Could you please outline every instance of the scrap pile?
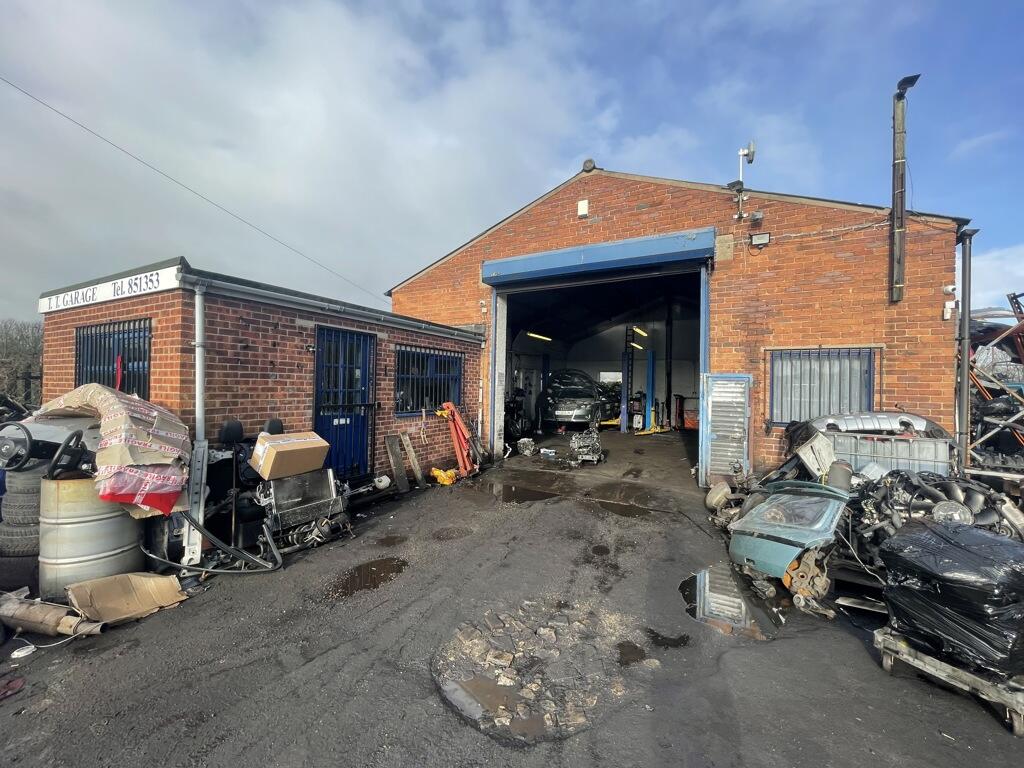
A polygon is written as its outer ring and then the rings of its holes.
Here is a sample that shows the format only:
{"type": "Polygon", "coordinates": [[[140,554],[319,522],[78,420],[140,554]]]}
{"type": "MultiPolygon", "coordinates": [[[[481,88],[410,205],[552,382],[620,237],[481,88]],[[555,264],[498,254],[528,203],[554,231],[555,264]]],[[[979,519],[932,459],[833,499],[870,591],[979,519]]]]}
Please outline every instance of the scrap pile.
{"type": "MultiPolygon", "coordinates": [[[[758,568],[756,558],[733,560],[758,583],[783,578],[792,562],[814,561],[814,575],[849,569],[877,577],[886,567],[880,551],[883,544],[912,522],[962,523],[1002,536],[1024,542],[1024,514],[1013,498],[977,480],[953,477],[930,470],[947,467],[953,448],[948,436],[937,425],[913,414],[872,413],[823,418],[793,426],[789,432],[796,450],[780,467],[761,478],[736,471],[731,482],[720,482],[710,489],[706,499],[713,523],[731,534],[730,549],[741,548],[734,534],[740,532],[758,540],[759,549],[786,549],[771,553],[778,559],[775,574],[769,567],[758,568]],[[823,516],[824,503],[810,504],[809,497],[834,496],[836,491],[846,494],[832,516],[823,516]],[[859,441],[871,446],[871,455],[859,453],[859,441]],[[935,443],[941,445],[946,456],[935,454],[935,443]],[[849,433],[848,426],[862,431],[849,433]]],[[[823,588],[804,592],[805,598],[823,599],[830,579],[802,579],[798,583],[820,584],[823,588]]]]}
{"type": "Polygon", "coordinates": [[[763,599],[787,593],[796,609],[833,618],[833,605],[858,604],[889,613],[889,625],[874,634],[888,670],[896,658],[1004,708],[1015,735],[1024,736],[1024,514],[1011,496],[978,480],[931,471],[949,465],[955,447],[936,425],[911,414],[852,414],[795,425],[789,432],[795,449],[790,459],[761,479],[735,468],[733,480],[712,486],[706,499],[711,521],[728,533],[730,561],[763,599]],[[850,604],[834,598],[833,581],[840,578],[848,585],[871,583],[882,586],[883,602],[853,598],[850,604]],[[945,456],[935,452],[933,443],[944,444],[945,456]],[[844,427],[863,428],[876,428],[849,434],[844,427]]]}
{"type": "Polygon", "coordinates": [[[1001,477],[1007,479],[1024,480],[1024,308],[1021,304],[1022,293],[1007,295],[1010,311],[983,311],[972,316],[971,355],[969,371],[971,395],[971,419],[969,449],[969,473],[979,476],[1001,477]],[[1015,323],[1011,325],[990,321],[993,316],[1007,317],[1015,323]]]}

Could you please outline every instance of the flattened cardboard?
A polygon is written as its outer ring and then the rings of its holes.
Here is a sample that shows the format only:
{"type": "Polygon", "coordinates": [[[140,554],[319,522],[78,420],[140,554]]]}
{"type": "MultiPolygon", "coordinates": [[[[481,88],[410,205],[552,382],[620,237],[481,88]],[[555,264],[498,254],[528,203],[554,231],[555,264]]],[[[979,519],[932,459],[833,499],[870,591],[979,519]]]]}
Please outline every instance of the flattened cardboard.
{"type": "Polygon", "coordinates": [[[127,573],[79,582],[66,587],[69,602],[84,616],[90,620],[112,624],[120,623],[145,617],[161,609],[173,606],[187,599],[187,595],[181,591],[178,579],[174,576],[149,573],[127,573]]]}
{"type": "Polygon", "coordinates": [[[305,473],[321,469],[330,447],[328,443],[315,432],[300,432],[274,435],[263,433],[258,438],[249,464],[266,481],[305,473]]]}

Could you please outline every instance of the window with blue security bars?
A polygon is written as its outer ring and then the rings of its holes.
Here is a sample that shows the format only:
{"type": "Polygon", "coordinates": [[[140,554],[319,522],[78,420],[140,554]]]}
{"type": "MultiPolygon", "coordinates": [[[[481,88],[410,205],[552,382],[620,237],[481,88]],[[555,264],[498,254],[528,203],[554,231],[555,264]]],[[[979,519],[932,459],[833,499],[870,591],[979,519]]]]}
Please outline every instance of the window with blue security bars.
{"type": "Polygon", "coordinates": [[[803,421],[825,415],[873,411],[873,397],[875,350],[871,348],[820,348],[806,349],[774,350],[770,352],[770,419],[773,424],[784,425],[794,421],[803,421]]]}
{"type": "Polygon", "coordinates": [[[151,319],[135,320],[80,327],[76,328],[75,343],[75,387],[90,383],[98,383],[148,400],[150,391],[151,319]]]}
{"type": "Polygon", "coordinates": [[[440,408],[445,401],[461,405],[462,380],[464,357],[461,353],[402,345],[396,345],[395,398],[395,409],[397,415],[413,415],[425,410],[432,411],[440,408]]]}

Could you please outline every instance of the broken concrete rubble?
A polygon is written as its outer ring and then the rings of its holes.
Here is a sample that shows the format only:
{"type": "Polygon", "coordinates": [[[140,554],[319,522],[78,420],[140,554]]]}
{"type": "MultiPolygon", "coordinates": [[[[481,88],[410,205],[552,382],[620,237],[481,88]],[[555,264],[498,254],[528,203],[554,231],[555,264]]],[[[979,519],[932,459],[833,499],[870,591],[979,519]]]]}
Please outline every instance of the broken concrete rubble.
{"type": "MultiPolygon", "coordinates": [[[[564,738],[586,728],[628,690],[616,657],[616,644],[625,636],[641,641],[643,635],[636,621],[628,617],[558,602],[524,601],[514,613],[488,611],[477,624],[461,624],[452,640],[440,648],[432,661],[432,672],[444,699],[472,724],[498,740],[527,745],[540,740],[564,738]],[[511,643],[516,653],[504,650],[511,643]]],[[[655,667],[651,665],[635,671],[638,675],[655,667]]]]}

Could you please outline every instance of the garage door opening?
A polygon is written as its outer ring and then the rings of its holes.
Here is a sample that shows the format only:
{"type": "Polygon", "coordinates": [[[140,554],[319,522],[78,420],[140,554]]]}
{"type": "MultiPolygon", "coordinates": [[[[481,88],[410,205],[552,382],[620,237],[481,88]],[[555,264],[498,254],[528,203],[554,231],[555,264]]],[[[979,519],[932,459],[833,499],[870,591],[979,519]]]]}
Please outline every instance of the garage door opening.
{"type": "Polygon", "coordinates": [[[567,449],[570,435],[600,422],[601,443],[609,457],[608,470],[621,470],[624,478],[670,481],[668,485],[694,485],[689,469],[698,464],[700,393],[702,352],[701,271],[641,277],[620,276],[610,281],[525,287],[500,293],[496,302],[496,320],[505,331],[498,334],[494,364],[496,446],[513,446],[520,437],[531,437],[540,446],[567,449]]]}

